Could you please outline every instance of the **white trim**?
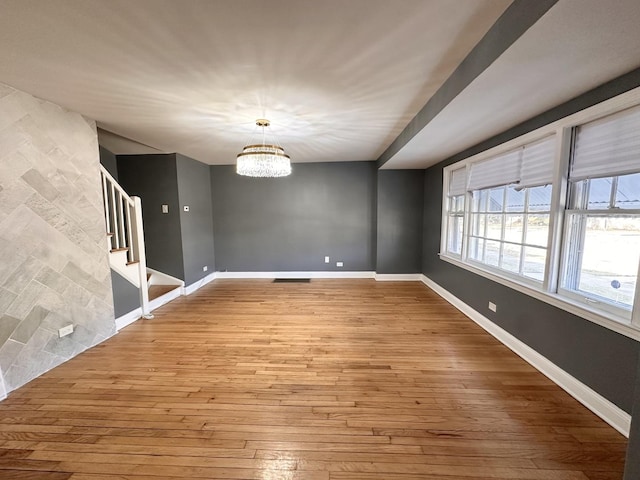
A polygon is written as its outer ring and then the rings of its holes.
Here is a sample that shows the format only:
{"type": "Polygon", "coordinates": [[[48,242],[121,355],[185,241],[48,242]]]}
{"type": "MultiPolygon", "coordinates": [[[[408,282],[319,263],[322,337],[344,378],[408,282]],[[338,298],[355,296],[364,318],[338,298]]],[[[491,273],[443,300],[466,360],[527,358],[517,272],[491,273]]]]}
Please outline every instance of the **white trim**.
{"type": "Polygon", "coordinates": [[[214,272],[197,281],[188,286],[182,286],[182,295],[189,295],[202,287],[207,284],[216,279],[216,273],[214,272]]]}
{"type": "Polygon", "coordinates": [[[440,253],[440,259],[512,289],[575,315],[635,340],[640,341],[640,330],[630,324],[629,320],[621,317],[615,317],[612,313],[609,317],[602,315],[599,311],[590,309],[585,305],[577,302],[573,302],[568,298],[555,293],[541,291],[525,284],[491,272],[440,253]]]}
{"type": "Polygon", "coordinates": [[[563,389],[586,407],[619,432],[629,438],[631,416],[598,393],[572,376],[536,351],[497,325],[442,287],[422,274],[421,280],[424,284],[463,313],[506,346],[563,389]]]}
{"type": "Polygon", "coordinates": [[[418,273],[416,274],[379,274],[375,273],[375,281],[420,281],[422,275],[418,273]]]}
{"type": "Polygon", "coordinates": [[[175,285],[180,287],[184,286],[184,281],[177,278],[151,268],[147,267],[147,273],[150,273],[152,276],[149,281],[149,286],[156,284],[155,280],[161,280],[161,285],[175,285]]]}
{"type": "Polygon", "coordinates": [[[1,401],[7,398],[7,391],[2,372],[1,367],[0,370],[0,401],[1,401]]]}
{"type": "Polygon", "coordinates": [[[152,311],[160,307],[181,296],[182,296],[182,286],[176,285],[174,289],[154,299],[149,302],[149,310],[152,311]]]}
{"type": "Polygon", "coordinates": [[[349,271],[345,272],[329,271],[286,271],[284,272],[216,272],[216,278],[221,279],[264,279],[287,278],[339,278],[375,278],[375,272],[371,271],[349,271]]]}
{"type": "Polygon", "coordinates": [[[118,331],[133,323],[142,317],[142,310],[139,306],[138,308],[130,312],[115,319],[116,328],[118,331]]]}

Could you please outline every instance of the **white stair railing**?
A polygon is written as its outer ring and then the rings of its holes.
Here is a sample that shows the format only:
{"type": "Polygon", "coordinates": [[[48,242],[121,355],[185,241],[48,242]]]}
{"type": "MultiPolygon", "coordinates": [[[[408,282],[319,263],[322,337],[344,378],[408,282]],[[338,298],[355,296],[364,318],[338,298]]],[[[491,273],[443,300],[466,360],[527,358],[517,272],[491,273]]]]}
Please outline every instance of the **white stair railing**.
{"type": "Polygon", "coordinates": [[[139,279],[140,301],[143,316],[150,318],[145,251],[141,201],[139,197],[129,196],[113,177],[104,167],[100,165],[108,243],[110,252],[126,252],[127,268],[136,268],[139,279]]]}

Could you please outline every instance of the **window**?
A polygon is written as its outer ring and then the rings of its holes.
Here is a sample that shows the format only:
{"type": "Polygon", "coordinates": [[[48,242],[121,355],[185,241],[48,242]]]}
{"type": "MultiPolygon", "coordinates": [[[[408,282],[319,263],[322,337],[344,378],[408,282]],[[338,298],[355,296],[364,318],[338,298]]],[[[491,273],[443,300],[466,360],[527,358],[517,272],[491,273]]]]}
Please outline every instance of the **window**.
{"type": "MultiPolygon", "coordinates": [[[[531,295],[636,338],[640,335],[617,325],[622,324],[640,331],[640,301],[638,276],[640,265],[640,126],[640,105],[611,114],[607,105],[596,106],[526,135],[526,140],[514,140],[496,150],[499,154],[484,153],[445,168],[446,183],[441,257],[531,295]]],[[[640,103],[640,88],[633,98],[640,103]]]]}

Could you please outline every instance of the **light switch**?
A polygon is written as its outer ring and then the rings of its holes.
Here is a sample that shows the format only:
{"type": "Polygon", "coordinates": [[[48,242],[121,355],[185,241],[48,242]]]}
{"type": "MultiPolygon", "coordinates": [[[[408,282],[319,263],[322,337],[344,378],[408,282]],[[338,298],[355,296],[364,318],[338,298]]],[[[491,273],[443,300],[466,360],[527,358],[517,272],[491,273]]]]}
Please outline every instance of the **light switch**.
{"type": "Polygon", "coordinates": [[[164,214],[168,214],[169,212],[169,208],[168,204],[163,204],[162,207],[162,213],[164,214]]]}

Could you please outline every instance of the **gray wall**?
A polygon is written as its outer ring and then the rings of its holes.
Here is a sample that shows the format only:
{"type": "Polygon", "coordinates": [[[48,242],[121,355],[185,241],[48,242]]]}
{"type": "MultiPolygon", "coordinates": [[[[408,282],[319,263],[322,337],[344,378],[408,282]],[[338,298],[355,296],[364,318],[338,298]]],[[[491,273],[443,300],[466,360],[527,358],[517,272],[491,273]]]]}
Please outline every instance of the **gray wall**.
{"type": "Polygon", "coordinates": [[[132,284],[126,279],[113,270],[111,270],[112,287],[113,291],[114,309],[115,318],[118,318],[140,307],[140,293],[138,288],[132,284]]]}
{"type": "Polygon", "coordinates": [[[376,272],[380,274],[404,274],[421,272],[422,244],[422,233],[424,170],[378,170],[377,211],[377,251],[376,272]]]}
{"type": "Polygon", "coordinates": [[[177,180],[180,209],[180,220],[183,258],[184,262],[184,281],[187,286],[201,279],[215,271],[214,255],[210,167],[202,163],[177,153],[176,157],[177,167],[177,180]],[[183,206],[189,205],[189,211],[185,213],[183,206]],[[204,266],[208,267],[207,272],[203,271],[204,266]]]}
{"type": "Polygon", "coordinates": [[[113,176],[116,181],[118,181],[117,160],[116,155],[111,152],[107,149],[99,145],[99,152],[100,162],[105,169],[113,176]]]}
{"type": "Polygon", "coordinates": [[[140,197],[142,201],[144,229],[147,263],[148,267],[180,279],[184,279],[184,265],[181,238],[180,211],[175,154],[152,154],[148,155],[117,155],[118,165],[119,182],[130,195],[140,197]],[[169,214],[163,214],[161,208],[162,203],[169,205],[169,214]]]}
{"type": "Polygon", "coordinates": [[[423,273],[434,281],[584,383],[627,412],[631,413],[640,343],[528,296],[440,260],[437,255],[440,247],[442,184],[442,171],[443,167],[527,132],[545,124],[640,85],[640,68],[509,130],[485,142],[455,156],[427,170],[425,176],[424,230],[423,235],[423,273]],[[489,300],[499,305],[497,313],[490,312],[487,307],[489,300]]]}
{"type": "Polygon", "coordinates": [[[375,217],[376,171],[374,162],[346,162],[338,163],[293,164],[293,173],[288,177],[273,179],[248,178],[237,175],[233,166],[212,166],[212,190],[216,267],[218,271],[375,271],[375,217]],[[324,255],[331,256],[331,264],[324,264],[324,255]],[[336,267],[336,261],[344,261],[344,268],[336,267]]]}

